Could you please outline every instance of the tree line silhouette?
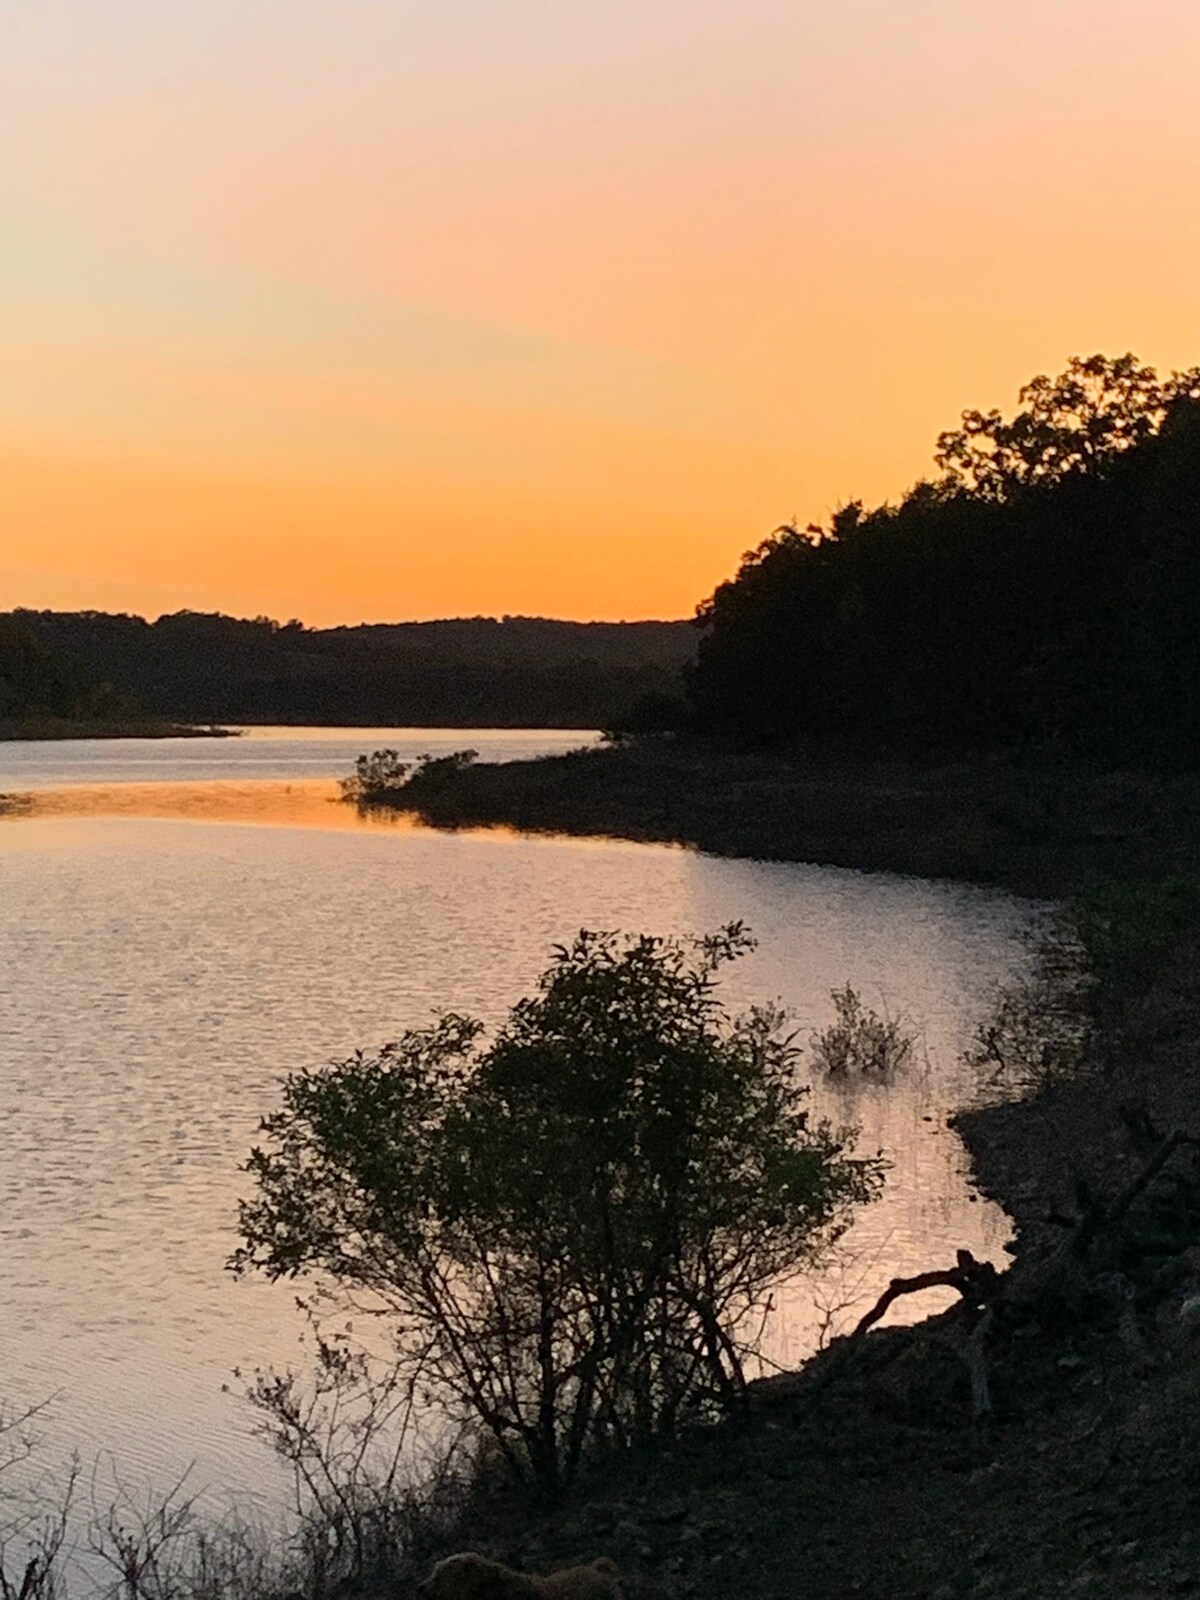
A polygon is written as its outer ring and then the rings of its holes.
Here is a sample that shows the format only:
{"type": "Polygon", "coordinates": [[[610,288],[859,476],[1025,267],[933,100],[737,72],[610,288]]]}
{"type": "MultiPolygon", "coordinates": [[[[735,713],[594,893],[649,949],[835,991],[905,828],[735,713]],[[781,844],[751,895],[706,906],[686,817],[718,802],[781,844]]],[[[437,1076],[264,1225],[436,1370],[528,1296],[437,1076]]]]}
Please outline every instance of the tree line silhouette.
{"type": "Polygon", "coordinates": [[[1061,747],[1101,760],[1177,766],[1200,760],[1200,368],[1162,378],[1134,356],[1075,358],[1058,378],[1038,376],[1022,390],[1017,414],[971,411],[937,441],[938,477],[917,483],[897,505],[845,504],[825,526],[785,526],[744,556],[739,571],[698,608],[703,634],[687,690],[691,718],[701,730],[761,739],[810,734],[919,745],[1037,744],[1061,747]]]}
{"type": "Polygon", "coordinates": [[[35,717],[87,722],[110,718],[118,719],[130,716],[133,708],[109,683],[68,655],[48,649],[30,628],[13,616],[0,616],[0,721],[18,722],[35,717]]]}
{"type": "Polygon", "coordinates": [[[311,629],[301,623],[183,611],[150,621],[123,613],[24,611],[9,613],[5,626],[69,675],[112,684],[116,696],[135,703],[150,715],[181,721],[403,726],[603,726],[641,694],[679,693],[681,668],[694,654],[697,639],[689,622],[575,623],[519,616],[311,629]]]}
{"type": "Polygon", "coordinates": [[[1200,367],[1164,377],[1130,355],[1075,357],[1058,377],[1037,376],[1022,389],[1016,414],[971,410],[936,440],[936,476],[918,482],[896,505],[844,504],[825,525],[785,525],[743,557],[738,573],[698,607],[699,635],[688,622],[573,623],[521,616],[326,628],[184,611],[149,621],[129,615],[18,610],[0,618],[0,717],[146,714],[191,722],[263,722],[397,725],[614,727],[640,735],[689,726],[704,734],[762,741],[809,735],[918,746],[1050,745],[1110,763],[1187,766],[1200,761],[1200,367]]]}

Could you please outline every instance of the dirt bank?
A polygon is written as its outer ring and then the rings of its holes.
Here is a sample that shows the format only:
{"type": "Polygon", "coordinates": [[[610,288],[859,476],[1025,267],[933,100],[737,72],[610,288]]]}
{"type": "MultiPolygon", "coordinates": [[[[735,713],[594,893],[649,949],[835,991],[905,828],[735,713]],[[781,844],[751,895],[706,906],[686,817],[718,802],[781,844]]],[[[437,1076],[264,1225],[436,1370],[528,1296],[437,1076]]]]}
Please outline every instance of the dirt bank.
{"type": "Polygon", "coordinates": [[[1200,1594],[1200,1344],[1178,1317],[1184,1296],[1200,1288],[1200,1148],[1200,1032],[1194,943],[1165,959],[1152,987],[1127,1005],[1097,1054],[1104,1070],[1023,1101],[992,1104],[958,1119],[981,1183],[1018,1221],[1013,1267],[998,1281],[982,1343],[993,1414],[973,1421],[964,1339],[981,1318],[957,1310],[918,1326],[839,1341],[804,1370],[757,1386],[748,1422],[694,1433],[655,1459],[601,1464],[568,1507],[542,1514],[501,1493],[479,1500],[456,1538],[501,1559],[537,1571],[608,1553],[621,1564],[633,1599],[843,1600],[940,1600],[1090,1596],[1116,1600],[1200,1594]]]}
{"type": "Polygon", "coordinates": [[[917,759],[826,746],[738,752],[687,742],[666,740],[623,748],[604,748],[526,762],[471,767],[442,781],[415,784],[382,798],[438,826],[506,824],[526,829],[684,843],[717,854],[810,862],[995,884],[1040,897],[1066,896],[1100,873],[1155,874],[1200,866],[1200,780],[1104,772],[1042,753],[1036,760],[989,754],[951,760],[917,759]]]}

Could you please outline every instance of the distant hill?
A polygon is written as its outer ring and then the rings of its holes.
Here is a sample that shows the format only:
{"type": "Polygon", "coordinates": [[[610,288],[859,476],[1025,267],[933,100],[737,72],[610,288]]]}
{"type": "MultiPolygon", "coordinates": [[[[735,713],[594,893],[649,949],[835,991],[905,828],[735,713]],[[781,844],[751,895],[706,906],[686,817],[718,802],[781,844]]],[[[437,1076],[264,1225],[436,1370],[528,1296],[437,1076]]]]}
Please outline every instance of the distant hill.
{"type": "Polygon", "coordinates": [[[682,669],[695,655],[697,632],[690,622],[579,623],[527,617],[477,618],[311,629],[298,623],[185,611],[149,620],[125,614],[16,610],[6,620],[30,634],[46,650],[106,683],[153,715],[194,722],[424,726],[607,727],[643,696],[680,693],[682,669]]]}

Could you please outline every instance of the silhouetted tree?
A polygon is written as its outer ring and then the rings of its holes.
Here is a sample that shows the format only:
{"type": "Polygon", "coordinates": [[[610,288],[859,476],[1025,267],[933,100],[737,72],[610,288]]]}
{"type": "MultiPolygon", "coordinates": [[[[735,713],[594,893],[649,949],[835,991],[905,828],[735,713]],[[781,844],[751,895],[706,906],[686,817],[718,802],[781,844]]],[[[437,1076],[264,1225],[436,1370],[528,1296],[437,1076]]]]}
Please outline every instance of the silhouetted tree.
{"type": "Polygon", "coordinates": [[[258,1267],[274,1278],[321,1272],[339,1300],[388,1314],[400,1370],[488,1432],[510,1464],[552,1489],[571,1478],[588,1443],[650,1442],[697,1416],[739,1406],[745,1399],[744,1366],[772,1286],[812,1261],[880,1185],[880,1162],[849,1155],[847,1135],[811,1118],[783,1018],[768,1008],[731,1022],[713,993],[717,970],[751,943],[738,924],[694,943],[584,933],[556,954],[535,995],[518,1003],[492,1043],[480,1049],[481,1025],[449,1015],[379,1051],[286,1079],[283,1108],[262,1123],[265,1140],[248,1161],[258,1195],[242,1205],[238,1269],[258,1267]]]}
{"type": "Polygon", "coordinates": [[[946,485],[985,498],[1001,500],[1032,484],[1057,481],[1072,472],[1101,470],[1110,460],[1158,432],[1171,405],[1179,398],[1200,398],[1200,367],[1160,380],[1156,371],[1128,353],[1113,359],[1097,353],[1087,358],[1074,357],[1056,379],[1039,374],[1019,391],[1023,408],[1006,421],[999,411],[963,411],[961,428],[940,434],[934,459],[946,474],[946,485]]]}
{"type": "Polygon", "coordinates": [[[21,611],[11,615],[50,651],[76,660],[157,715],[188,721],[316,723],[373,725],[602,727],[642,693],[680,693],[680,669],[695,653],[695,637],[688,623],[579,624],[538,618],[470,619],[310,630],[294,619],[282,625],[267,617],[245,619],[183,610],[152,622],[126,615],[21,611]]]}
{"type": "Polygon", "coordinates": [[[1076,359],[1058,379],[1037,378],[1022,391],[1026,408],[1009,423],[994,414],[967,413],[965,428],[938,441],[943,477],[917,484],[900,503],[867,510],[858,501],[839,509],[826,528],[785,526],[744,557],[737,573],[697,609],[704,633],[688,688],[699,727],[761,739],[797,734],[844,735],[923,746],[1051,742],[1115,762],[1192,763],[1200,753],[1200,373],[1176,373],[1167,381],[1128,357],[1076,359]]]}
{"type": "Polygon", "coordinates": [[[116,695],[111,686],[65,656],[47,649],[28,627],[10,617],[0,616],[0,718],[17,721],[41,717],[87,721],[107,716],[128,715],[131,708],[116,695]]]}

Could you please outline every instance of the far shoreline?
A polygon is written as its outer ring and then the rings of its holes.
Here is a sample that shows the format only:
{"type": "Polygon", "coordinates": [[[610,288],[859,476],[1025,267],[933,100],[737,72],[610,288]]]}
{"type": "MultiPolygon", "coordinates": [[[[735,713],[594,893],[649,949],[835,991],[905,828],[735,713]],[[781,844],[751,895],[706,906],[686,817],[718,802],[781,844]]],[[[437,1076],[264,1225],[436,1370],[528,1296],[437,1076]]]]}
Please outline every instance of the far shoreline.
{"type": "Polygon", "coordinates": [[[206,738],[222,739],[240,737],[240,729],[220,726],[137,720],[96,722],[51,718],[41,719],[30,718],[10,721],[0,721],[0,742],[45,742],[79,740],[206,738]]]}

